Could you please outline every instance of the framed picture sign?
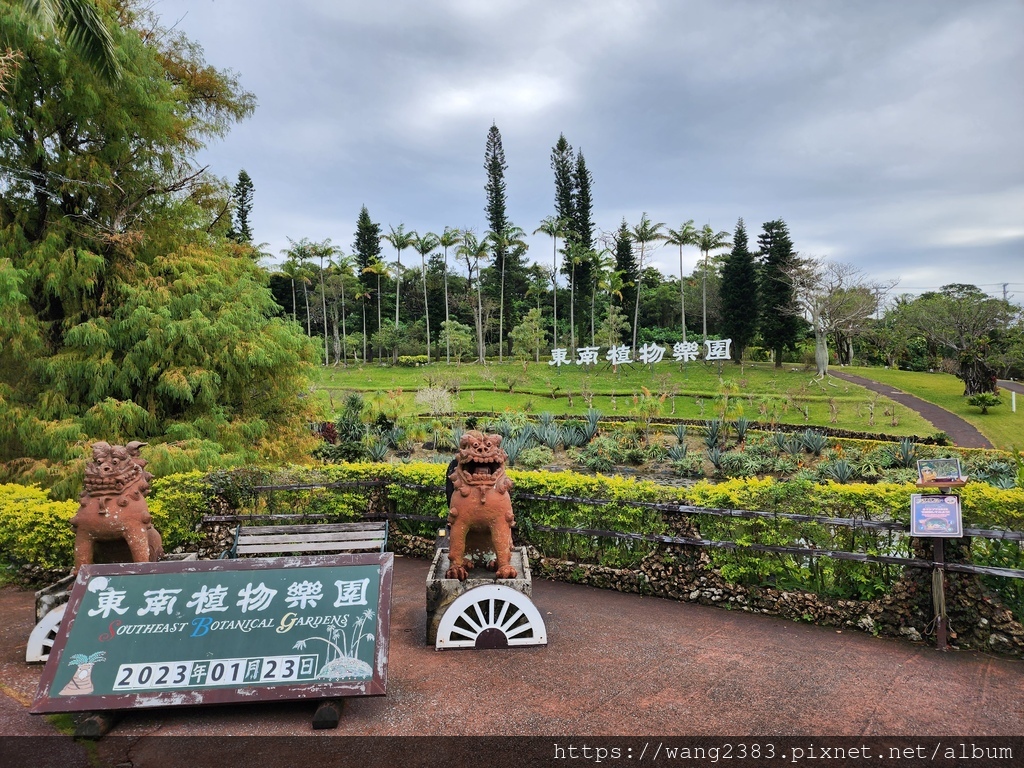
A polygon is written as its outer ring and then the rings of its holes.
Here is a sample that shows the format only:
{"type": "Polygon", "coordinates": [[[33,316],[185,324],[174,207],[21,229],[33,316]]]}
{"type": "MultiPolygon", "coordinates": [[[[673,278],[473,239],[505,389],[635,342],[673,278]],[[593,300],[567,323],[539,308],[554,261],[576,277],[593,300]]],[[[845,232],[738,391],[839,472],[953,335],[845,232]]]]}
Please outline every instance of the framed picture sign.
{"type": "Polygon", "coordinates": [[[940,537],[957,538],[963,535],[962,515],[959,497],[953,494],[911,494],[911,535],[919,537],[940,537]]]}
{"type": "Polygon", "coordinates": [[[84,566],[79,573],[30,712],[39,713],[227,703],[249,701],[383,695],[386,690],[393,555],[388,553],[281,558],[123,564],[84,566]]]}

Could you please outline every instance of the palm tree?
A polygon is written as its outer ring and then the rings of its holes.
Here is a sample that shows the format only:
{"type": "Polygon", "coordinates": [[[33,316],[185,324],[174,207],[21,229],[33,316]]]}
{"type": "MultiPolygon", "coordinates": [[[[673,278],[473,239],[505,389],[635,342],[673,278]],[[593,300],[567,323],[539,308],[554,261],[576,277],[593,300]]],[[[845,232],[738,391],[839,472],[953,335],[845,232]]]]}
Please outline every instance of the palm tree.
{"type": "MultiPolygon", "coordinates": [[[[347,337],[345,296],[346,284],[346,279],[352,275],[352,269],[355,259],[351,256],[344,256],[339,254],[339,258],[331,260],[330,265],[336,272],[338,279],[340,291],[341,305],[342,354],[341,356],[342,364],[347,367],[347,337]]],[[[337,337],[337,318],[335,318],[335,337],[337,337]]],[[[365,335],[365,309],[364,311],[364,337],[365,335]]]]}
{"type": "MultiPolygon", "coordinates": [[[[386,276],[388,273],[388,266],[378,258],[375,257],[361,272],[376,275],[377,281],[377,308],[378,322],[377,331],[380,332],[382,326],[381,305],[381,275],[386,276]]],[[[379,347],[377,357],[380,358],[380,350],[379,347]]],[[[365,343],[365,329],[364,331],[364,345],[365,343]]],[[[365,350],[364,352],[364,361],[365,359],[365,350]]]]}
{"type": "MultiPolygon", "coordinates": [[[[438,237],[438,246],[443,248],[444,252],[444,286],[445,308],[445,323],[450,322],[449,311],[448,274],[447,260],[449,247],[457,246],[461,242],[462,233],[457,229],[446,227],[443,234],[438,237]]],[[[446,363],[450,365],[450,335],[446,335],[446,363]]]]}
{"type": "Polygon", "coordinates": [[[422,236],[412,232],[414,238],[411,246],[421,255],[424,301],[424,308],[426,327],[426,335],[427,357],[429,362],[431,352],[430,345],[430,330],[427,285],[427,256],[438,248],[440,238],[435,234],[429,232],[422,236]]]}
{"type": "MultiPolygon", "coordinates": [[[[640,252],[638,262],[638,274],[642,276],[644,267],[648,244],[665,239],[665,235],[661,234],[661,229],[665,227],[664,223],[652,223],[644,211],[640,222],[631,231],[634,241],[640,245],[640,252]]],[[[642,283],[642,279],[638,279],[636,287],[636,300],[633,325],[632,349],[634,356],[636,351],[640,298],[642,283]]]]}
{"type": "Polygon", "coordinates": [[[362,305],[362,335],[363,339],[362,362],[365,364],[367,360],[367,345],[366,320],[366,301],[372,294],[368,290],[355,293],[354,298],[362,305]]]}
{"type": "Polygon", "coordinates": [[[614,270],[615,261],[613,252],[607,248],[603,248],[594,254],[594,267],[592,284],[590,345],[594,347],[596,338],[595,327],[596,303],[596,294],[602,286],[602,281],[606,274],[614,270]]]}
{"type": "Polygon", "coordinates": [[[294,260],[298,266],[296,274],[303,287],[304,299],[306,311],[307,336],[311,336],[311,315],[309,310],[308,287],[311,282],[310,277],[310,267],[308,263],[313,257],[313,245],[306,237],[297,242],[287,237],[290,247],[281,252],[290,260],[294,260]]]}
{"type": "Polygon", "coordinates": [[[525,233],[519,226],[511,225],[500,232],[488,232],[487,238],[493,247],[493,252],[505,254],[501,264],[499,302],[499,362],[503,362],[503,351],[504,339],[503,320],[504,298],[505,268],[508,256],[514,247],[524,249],[528,246],[524,243],[525,233]]]}
{"type": "Polygon", "coordinates": [[[699,244],[697,231],[694,225],[694,221],[690,219],[683,223],[678,230],[668,229],[668,235],[665,241],[667,245],[679,245],[680,280],[681,315],[682,335],[682,341],[686,343],[686,325],[684,292],[685,282],[685,274],[683,268],[683,255],[682,250],[684,246],[695,246],[699,244]]]}
{"type": "MultiPolygon", "coordinates": [[[[414,241],[415,236],[415,232],[406,232],[404,229],[404,224],[400,224],[396,230],[394,226],[390,227],[391,231],[390,234],[381,235],[381,239],[390,243],[397,251],[396,290],[395,323],[396,329],[399,325],[400,293],[400,288],[402,275],[401,260],[401,253],[404,249],[412,246],[414,241]]],[[[396,346],[395,353],[397,362],[397,344],[396,346]]]]}
{"type": "Polygon", "coordinates": [[[472,282],[473,269],[477,271],[477,293],[478,303],[476,315],[476,321],[478,352],[478,361],[482,364],[486,363],[486,351],[484,343],[483,332],[482,298],[480,274],[480,262],[489,258],[489,243],[487,239],[479,240],[471,230],[465,230],[458,252],[466,261],[470,286],[472,282]]]}
{"type": "MultiPolygon", "coordinates": [[[[290,279],[292,291],[293,305],[293,322],[297,322],[297,305],[295,285],[296,281],[301,279],[302,272],[302,268],[299,262],[293,255],[289,255],[285,262],[281,266],[279,270],[281,274],[290,279]]],[[[289,253],[286,250],[282,253],[289,253]]]]}
{"type": "Polygon", "coordinates": [[[543,219],[533,234],[543,233],[553,238],[553,269],[552,273],[553,291],[553,346],[557,349],[557,274],[558,270],[557,263],[557,242],[559,237],[564,237],[568,226],[568,222],[555,216],[548,216],[543,219]]]}
{"type": "Polygon", "coordinates": [[[94,2],[90,0],[21,0],[22,8],[46,30],[58,29],[63,33],[68,44],[77,50],[87,64],[110,82],[119,80],[121,71],[115,56],[116,50],[112,35],[100,17],[94,2]]]}
{"type": "Polygon", "coordinates": [[[311,256],[319,259],[320,263],[320,268],[319,272],[322,301],[323,320],[324,330],[324,343],[325,355],[324,362],[325,366],[329,365],[328,332],[328,320],[327,313],[326,292],[324,278],[324,258],[330,259],[333,256],[341,253],[339,249],[333,246],[329,238],[321,242],[313,244],[310,250],[311,256]]]}
{"type": "Polygon", "coordinates": [[[566,255],[570,265],[570,350],[574,355],[576,348],[575,329],[575,314],[574,316],[576,282],[575,277],[576,267],[585,261],[591,256],[592,252],[580,243],[573,241],[568,244],[566,255]]]}
{"type": "Polygon", "coordinates": [[[714,232],[710,224],[704,224],[698,236],[698,247],[704,255],[704,263],[702,277],[702,288],[703,340],[707,341],[707,290],[708,256],[710,251],[731,247],[729,239],[729,233],[724,231],[714,232]]]}

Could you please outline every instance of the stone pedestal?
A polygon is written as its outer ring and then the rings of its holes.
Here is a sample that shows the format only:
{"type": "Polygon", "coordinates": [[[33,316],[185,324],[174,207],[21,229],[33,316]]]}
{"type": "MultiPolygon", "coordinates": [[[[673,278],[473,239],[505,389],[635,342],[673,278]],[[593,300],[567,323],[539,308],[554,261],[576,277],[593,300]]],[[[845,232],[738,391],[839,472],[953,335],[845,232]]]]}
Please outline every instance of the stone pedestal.
{"type": "Polygon", "coordinates": [[[512,549],[511,565],[516,568],[519,575],[517,579],[496,579],[493,573],[480,565],[470,571],[471,576],[464,581],[444,578],[449,565],[447,548],[437,550],[429,571],[426,582],[426,607],[427,611],[426,638],[427,645],[435,645],[438,626],[446,610],[459,596],[476,587],[488,585],[501,585],[515,590],[532,599],[532,580],[525,546],[512,549]]]}

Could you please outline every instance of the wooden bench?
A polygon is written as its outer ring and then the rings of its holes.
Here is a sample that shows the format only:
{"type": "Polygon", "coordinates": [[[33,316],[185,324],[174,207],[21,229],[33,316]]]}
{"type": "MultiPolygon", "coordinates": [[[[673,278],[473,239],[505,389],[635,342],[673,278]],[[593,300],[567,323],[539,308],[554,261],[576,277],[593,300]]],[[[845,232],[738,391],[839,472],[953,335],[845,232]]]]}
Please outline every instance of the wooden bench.
{"type": "Polygon", "coordinates": [[[389,527],[387,521],[349,523],[269,525],[249,526],[240,524],[236,530],[234,540],[230,549],[222,554],[221,558],[233,558],[243,555],[265,556],[299,554],[308,552],[331,553],[358,551],[385,552],[389,527]]]}

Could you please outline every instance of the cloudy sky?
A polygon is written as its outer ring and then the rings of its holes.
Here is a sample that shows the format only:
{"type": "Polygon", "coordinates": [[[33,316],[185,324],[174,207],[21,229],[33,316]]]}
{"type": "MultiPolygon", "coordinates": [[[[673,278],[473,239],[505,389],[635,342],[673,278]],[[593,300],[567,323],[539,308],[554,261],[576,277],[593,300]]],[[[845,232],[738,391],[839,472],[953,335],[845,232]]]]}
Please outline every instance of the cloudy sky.
{"type": "MultiPolygon", "coordinates": [[[[687,219],[731,232],[742,216],[753,242],[764,221],[783,218],[800,253],[851,263],[877,281],[900,280],[895,292],[917,293],[952,282],[969,282],[1024,302],[1024,1],[1012,0],[456,0],[152,0],[155,12],[204,46],[208,63],[233,70],[260,102],[255,114],[200,155],[214,172],[233,181],[242,167],[254,178],[254,236],[277,255],[293,239],[330,240],[349,251],[361,204],[387,232],[389,225],[439,232],[447,226],[485,231],[483,158],[487,132],[493,121],[501,131],[505,154],[509,217],[530,234],[553,209],[554,185],[549,152],[561,132],[583,154],[594,177],[595,220],[603,231],[638,222],[642,213],[675,229],[687,219]]],[[[653,263],[667,274],[679,275],[678,248],[658,249],[653,263]]],[[[548,237],[530,237],[530,259],[548,262],[552,252],[548,237]]],[[[700,254],[688,248],[683,269],[690,273],[700,254]]]]}

